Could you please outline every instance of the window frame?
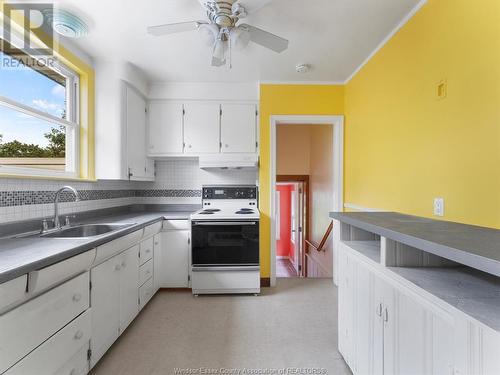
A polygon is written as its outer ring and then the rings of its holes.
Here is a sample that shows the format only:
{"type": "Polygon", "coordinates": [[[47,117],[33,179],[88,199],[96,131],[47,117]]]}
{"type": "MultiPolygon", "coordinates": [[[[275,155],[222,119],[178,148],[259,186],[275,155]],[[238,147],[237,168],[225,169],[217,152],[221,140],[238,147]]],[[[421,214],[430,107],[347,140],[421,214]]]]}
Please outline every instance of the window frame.
{"type": "MultiPolygon", "coordinates": [[[[55,56],[52,56],[53,64],[50,68],[62,76],[66,78],[66,119],[62,119],[50,114],[19,102],[10,98],[0,95],[0,105],[53,124],[66,127],[66,134],[65,171],[60,171],[45,169],[21,167],[0,165],[0,175],[14,175],[22,177],[45,177],[76,178],[80,178],[80,78],[79,74],[65,65],[55,56]]],[[[25,49],[19,47],[21,39],[21,35],[13,30],[11,30],[10,38],[7,42],[18,48],[28,56],[43,64],[43,60],[40,57],[29,55],[25,49]]],[[[0,37],[4,36],[3,29],[0,24],[0,37]]],[[[39,40],[37,44],[44,45],[39,40]]]]}

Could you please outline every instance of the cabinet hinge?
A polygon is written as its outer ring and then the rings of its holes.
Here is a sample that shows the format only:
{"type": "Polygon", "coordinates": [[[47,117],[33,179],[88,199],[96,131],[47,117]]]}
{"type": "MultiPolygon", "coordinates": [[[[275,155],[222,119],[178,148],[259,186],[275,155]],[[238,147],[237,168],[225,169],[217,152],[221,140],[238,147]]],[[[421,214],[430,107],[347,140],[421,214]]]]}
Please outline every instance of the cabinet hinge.
{"type": "Polygon", "coordinates": [[[183,108],[182,113],[184,116],[186,112],[184,108],[183,108]]]}
{"type": "Polygon", "coordinates": [[[221,107],[220,112],[221,117],[222,116],[222,112],[223,112],[221,107]]]}
{"type": "Polygon", "coordinates": [[[92,290],[92,283],[90,280],[89,285],[89,290],[92,290]]]}
{"type": "Polygon", "coordinates": [[[256,148],[258,148],[258,142],[255,143],[256,148]]]}
{"type": "Polygon", "coordinates": [[[258,116],[258,110],[256,108],[255,115],[258,116]]]}
{"type": "Polygon", "coordinates": [[[191,242],[190,238],[188,238],[188,244],[192,243],[191,242]]]}
{"type": "Polygon", "coordinates": [[[188,283],[190,280],[190,275],[188,275],[188,283]]]}
{"type": "Polygon", "coordinates": [[[87,360],[89,360],[90,362],[92,355],[92,351],[93,350],[89,349],[87,351],[87,360]]]}

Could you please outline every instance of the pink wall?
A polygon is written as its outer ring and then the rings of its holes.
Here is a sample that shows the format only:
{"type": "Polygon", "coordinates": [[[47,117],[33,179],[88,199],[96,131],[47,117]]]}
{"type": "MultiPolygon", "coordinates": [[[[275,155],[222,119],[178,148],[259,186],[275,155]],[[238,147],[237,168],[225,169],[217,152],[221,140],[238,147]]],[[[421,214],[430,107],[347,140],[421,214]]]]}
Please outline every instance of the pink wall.
{"type": "Polygon", "coordinates": [[[277,185],[276,190],[280,192],[280,240],[277,240],[277,244],[276,253],[277,256],[288,256],[293,255],[293,250],[290,238],[291,236],[291,190],[293,189],[293,185],[277,185]]]}

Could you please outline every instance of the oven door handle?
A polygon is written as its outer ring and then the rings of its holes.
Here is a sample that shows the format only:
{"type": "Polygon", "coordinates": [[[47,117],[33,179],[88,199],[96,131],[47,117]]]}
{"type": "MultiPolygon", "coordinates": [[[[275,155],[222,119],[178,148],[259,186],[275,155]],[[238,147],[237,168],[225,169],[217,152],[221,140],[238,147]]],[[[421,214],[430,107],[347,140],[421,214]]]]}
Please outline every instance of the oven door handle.
{"type": "Polygon", "coordinates": [[[211,266],[201,267],[193,266],[192,269],[193,272],[201,272],[220,271],[260,271],[260,266],[211,266]]]}
{"type": "Polygon", "coordinates": [[[229,222],[193,222],[193,225],[198,226],[232,226],[251,225],[256,225],[257,222],[253,221],[246,221],[236,222],[230,221],[232,222],[227,221],[229,222]]]}

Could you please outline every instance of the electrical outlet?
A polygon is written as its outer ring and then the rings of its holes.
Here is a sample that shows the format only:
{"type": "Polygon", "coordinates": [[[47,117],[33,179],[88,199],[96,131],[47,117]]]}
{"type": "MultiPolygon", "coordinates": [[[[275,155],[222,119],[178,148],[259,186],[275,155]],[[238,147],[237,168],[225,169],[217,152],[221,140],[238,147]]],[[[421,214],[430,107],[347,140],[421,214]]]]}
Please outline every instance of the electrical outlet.
{"type": "Polygon", "coordinates": [[[434,207],[433,211],[435,216],[444,216],[444,198],[435,198],[434,201],[434,207]]]}

